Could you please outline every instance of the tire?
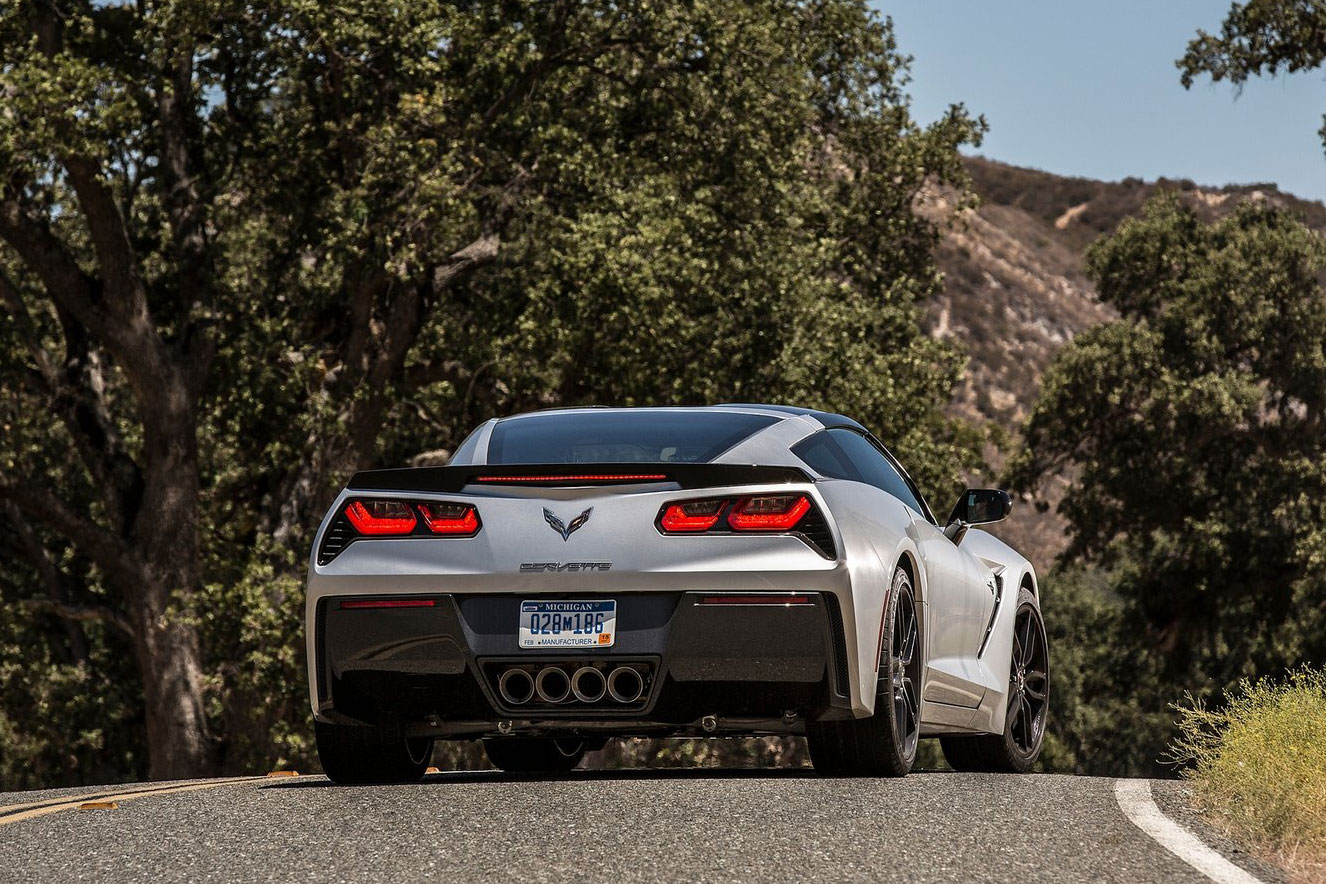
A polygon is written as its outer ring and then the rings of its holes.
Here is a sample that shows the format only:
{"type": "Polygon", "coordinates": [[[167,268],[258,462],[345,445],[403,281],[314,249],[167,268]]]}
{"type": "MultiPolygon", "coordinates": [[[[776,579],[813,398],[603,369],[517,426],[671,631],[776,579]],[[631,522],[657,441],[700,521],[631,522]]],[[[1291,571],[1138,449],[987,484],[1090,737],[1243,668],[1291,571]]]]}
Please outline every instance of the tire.
{"type": "Polygon", "coordinates": [[[566,772],[575,768],[584,757],[586,750],[585,741],[580,739],[493,738],[483,740],[484,748],[490,762],[502,771],[521,773],[545,773],[566,772]]]}
{"type": "Polygon", "coordinates": [[[955,771],[1026,773],[1032,769],[1042,750],[1049,707],[1048,645],[1042,617],[1031,593],[1024,588],[1020,592],[1014,628],[1014,641],[1010,671],[1008,709],[1002,734],[942,737],[941,744],[945,758],[955,771]]]}
{"type": "Polygon", "coordinates": [[[919,708],[923,657],[915,596],[911,580],[904,569],[898,567],[893,577],[884,624],[885,643],[882,650],[874,716],[864,719],[807,723],[808,750],[816,772],[829,775],[902,777],[909,773],[915,760],[919,736],[919,708]]]}
{"type": "Polygon", "coordinates": [[[398,725],[366,726],[334,724],[315,721],[315,734],[318,752],[324,773],[336,784],[379,784],[419,782],[424,776],[432,753],[433,743],[432,739],[408,739],[398,725]]]}

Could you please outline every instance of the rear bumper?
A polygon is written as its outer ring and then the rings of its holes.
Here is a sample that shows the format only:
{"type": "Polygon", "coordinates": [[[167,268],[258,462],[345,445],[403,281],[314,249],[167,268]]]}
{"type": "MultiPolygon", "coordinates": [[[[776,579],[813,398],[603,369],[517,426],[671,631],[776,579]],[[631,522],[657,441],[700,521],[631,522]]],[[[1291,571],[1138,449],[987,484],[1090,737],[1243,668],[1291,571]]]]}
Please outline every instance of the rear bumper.
{"type": "MultiPolygon", "coordinates": [[[[851,717],[849,650],[839,598],[829,592],[802,592],[799,605],[701,605],[713,592],[644,592],[618,594],[617,636],[611,649],[524,650],[517,643],[519,594],[391,594],[390,599],[418,599],[432,606],[389,608],[342,607],[342,602],[375,596],[322,596],[310,605],[311,683],[315,714],[322,720],[349,722],[401,721],[415,733],[444,737],[567,731],[628,734],[797,732],[808,719],[851,717]],[[511,703],[497,686],[502,673],[513,666],[535,674],[542,668],[557,667],[570,674],[587,665],[606,673],[625,664],[644,675],[644,693],[633,703],[576,701],[511,703]]],[[[562,596],[581,599],[595,596],[582,593],[562,596]]]]}

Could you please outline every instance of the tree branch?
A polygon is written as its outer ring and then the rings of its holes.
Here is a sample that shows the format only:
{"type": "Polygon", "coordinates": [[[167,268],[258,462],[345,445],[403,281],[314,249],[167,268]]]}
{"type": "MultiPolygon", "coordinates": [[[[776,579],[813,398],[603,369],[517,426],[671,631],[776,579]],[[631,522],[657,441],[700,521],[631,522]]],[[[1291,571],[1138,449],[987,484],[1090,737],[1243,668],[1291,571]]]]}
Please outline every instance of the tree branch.
{"type": "Polygon", "coordinates": [[[0,203],[0,238],[7,242],[24,262],[37,276],[53,299],[97,334],[104,336],[109,330],[99,303],[100,297],[99,282],[82,271],[71,254],[45,223],[27,214],[18,198],[18,188],[11,182],[4,188],[0,203]]]}
{"type": "Polygon", "coordinates": [[[190,386],[196,390],[201,388],[214,351],[214,342],[198,320],[198,305],[210,305],[212,300],[206,220],[206,202],[200,192],[201,176],[197,174],[192,140],[193,40],[182,40],[172,63],[163,73],[158,88],[158,112],[161,137],[161,172],[166,188],[165,201],[179,273],[178,294],[182,328],[178,345],[190,374],[190,386]]]}
{"type": "Polygon", "coordinates": [[[485,234],[451,256],[448,262],[438,265],[432,272],[431,285],[435,296],[445,289],[459,276],[483,264],[489,263],[497,257],[500,246],[500,238],[495,234],[485,234]]]}
{"type": "Polygon", "coordinates": [[[472,376],[463,363],[451,359],[437,362],[426,362],[416,363],[406,367],[404,373],[404,383],[409,389],[414,390],[443,381],[447,381],[456,384],[472,376]]]}
{"type": "Polygon", "coordinates": [[[10,314],[18,329],[19,335],[27,346],[39,373],[45,379],[46,385],[53,392],[59,381],[54,359],[46,350],[42,344],[26,305],[17,287],[0,268],[0,297],[8,306],[10,314]]]}
{"type": "Polygon", "coordinates": [[[45,397],[59,415],[105,502],[116,530],[122,530],[131,516],[130,510],[141,490],[142,478],[136,463],[125,453],[104,396],[104,385],[99,362],[89,347],[83,328],[63,311],[59,311],[65,338],[65,358],[62,372],[55,357],[42,346],[39,332],[18,289],[4,273],[0,270],[0,292],[36,365],[32,380],[37,386],[34,392],[45,397]]]}
{"type": "MultiPolygon", "coordinates": [[[[89,311],[86,304],[71,296],[66,308],[111,348],[142,403],[171,397],[182,383],[194,398],[197,394],[181,366],[173,364],[149,310],[146,287],[142,279],[126,222],[95,158],[73,153],[60,153],[57,158],[64,169],[85,220],[101,275],[102,285],[97,311],[89,311]]],[[[33,4],[32,24],[43,54],[54,60],[63,44],[63,23],[58,9],[50,3],[33,4]]],[[[21,227],[18,215],[23,215],[17,193],[7,193],[16,210],[3,212],[13,216],[11,227],[21,227]]],[[[68,122],[55,122],[64,135],[72,136],[68,122]]],[[[42,273],[39,255],[26,260],[38,271],[42,273]]],[[[26,225],[51,237],[45,225],[26,225]]]]}
{"type": "MultiPolygon", "coordinates": [[[[48,598],[57,603],[67,603],[66,576],[54,564],[36,532],[29,523],[25,521],[15,505],[9,501],[4,501],[0,506],[0,512],[10,524],[12,535],[19,543],[19,554],[28,559],[36,571],[40,582],[45,586],[48,598]]],[[[87,638],[82,628],[77,622],[65,621],[64,628],[70,652],[75,661],[82,662],[88,659],[87,638]]]]}
{"type": "Polygon", "coordinates": [[[77,622],[100,621],[106,623],[132,639],[134,634],[130,621],[124,615],[103,606],[84,606],[42,598],[23,599],[21,604],[30,610],[53,614],[64,619],[77,622]]]}
{"type": "Polygon", "coordinates": [[[7,500],[31,520],[42,522],[68,539],[90,559],[101,567],[110,575],[122,581],[135,581],[139,571],[126,543],[81,513],[50,491],[33,483],[18,485],[11,483],[0,483],[0,500],[7,500]]]}

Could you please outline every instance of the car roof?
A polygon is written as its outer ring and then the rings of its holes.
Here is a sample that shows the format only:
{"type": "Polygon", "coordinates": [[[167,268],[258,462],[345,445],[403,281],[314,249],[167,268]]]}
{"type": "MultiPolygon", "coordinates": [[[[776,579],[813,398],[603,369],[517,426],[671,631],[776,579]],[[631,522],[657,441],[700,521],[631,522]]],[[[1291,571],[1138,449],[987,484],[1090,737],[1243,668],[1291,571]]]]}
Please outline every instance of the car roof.
{"type": "Polygon", "coordinates": [[[863,431],[867,429],[856,421],[843,415],[799,406],[776,404],[758,404],[724,403],[712,407],[726,409],[755,409],[785,413],[791,415],[809,416],[818,420],[827,427],[849,427],[863,431]]]}
{"type": "Polygon", "coordinates": [[[842,415],[804,407],[780,404],[754,403],[724,403],[710,406],[654,406],[632,407],[596,406],[560,407],[527,412],[500,418],[499,422],[511,421],[529,417],[563,413],[572,413],[584,411],[607,412],[673,412],[700,413],[718,411],[734,411],[765,414],[785,419],[797,416],[807,416],[816,419],[826,427],[851,427],[865,432],[865,428],[857,422],[842,415]]]}

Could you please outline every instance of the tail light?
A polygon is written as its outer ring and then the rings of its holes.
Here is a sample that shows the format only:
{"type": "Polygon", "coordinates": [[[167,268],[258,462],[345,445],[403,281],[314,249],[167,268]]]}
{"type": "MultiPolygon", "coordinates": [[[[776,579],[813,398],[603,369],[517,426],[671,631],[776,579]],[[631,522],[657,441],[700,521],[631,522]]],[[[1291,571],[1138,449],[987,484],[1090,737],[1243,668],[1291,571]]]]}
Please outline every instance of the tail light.
{"type": "Polygon", "coordinates": [[[386,537],[415,535],[428,536],[472,536],[482,528],[477,511],[471,504],[444,502],[416,502],[386,499],[353,499],[344,506],[343,514],[353,535],[372,537],[386,537]]]}
{"type": "Polygon", "coordinates": [[[664,504],[655,523],[662,534],[792,533],[799,535],[826,557],[833,558],[833,542],[824,519],[808,496],[801,493],[679,500],[664,504]]]}
{"type": "Polygon", "coordinates": [[[410,534],[416,526],[418,521],[413,510],[407,503],[393,500],[371,499],[351,501],[345,508],[345,515],[358,533],[373,536],[389,536],[410,534]]]}
{"type": "Polygon", "coordinates": [[[728,523],[735,531],[788,531],[793,529],[812,507],[809,500],[805,495],[781,495],[744,498],[734,505],[728,515],[728,523]]]}
{"type": "Polygon", "coordinates": [[[723,499],[687,501],[665,506],[658,522],[665,533],[690,533],[707,531],[716,525],[727,502],[723,499]]]}
{"type": "Polygon", "coordinates": [[[480,526],[476,510],[472,505],[451,503],[420,503],[418,507],[426,527],[431,533],[436,535],[467,536],[475,534],[480,526]]]}
{"type": "Polygon", "coordinates": [[[364,539],[405,537],[465,538],[475,536],[483,528],[475,506],[463,503],[375,498],[358,498],[347,501],[336,514],[322,537],[317,552],[318,566],[328,565],[353,542],[364,539]]]}

